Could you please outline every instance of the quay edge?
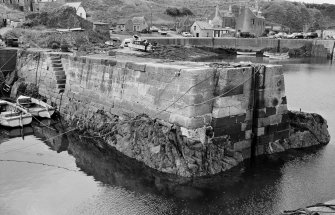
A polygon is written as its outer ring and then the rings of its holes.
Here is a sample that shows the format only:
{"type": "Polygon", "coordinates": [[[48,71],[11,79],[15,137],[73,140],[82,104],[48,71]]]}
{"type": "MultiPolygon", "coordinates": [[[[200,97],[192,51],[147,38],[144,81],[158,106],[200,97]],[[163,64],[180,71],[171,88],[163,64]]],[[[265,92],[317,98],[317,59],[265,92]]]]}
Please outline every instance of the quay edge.
{"type": "Polygon", "coordinates": [[[72,125],[94,136],[99,136],[116,149],[124,154],[160,171],[186,177],[212,175],[225,171],[254,156],[276,153],[292,148],[300,148],[328,143],[330,138],[327,128],[327,122],[321,116],[314,114],[291,112],[287,110],[287,100],[285,94],[285,84],[281,66],[265,65],[261,67],[252,65],[241,65],[237,67],[230,65],[209,65],[204,63],[184,62],[161,63],[157,62],[139,62],[135,59],[131,60],[122,60],[106,57],[75,57],[68,54],[19,50],[17,64],[19,80],[13,85],[11,95],[16,97],[16,91],[21,84],[37,85],[39,95],[46,97],[49,104],[56,105],[64,119],[72,125]]]}

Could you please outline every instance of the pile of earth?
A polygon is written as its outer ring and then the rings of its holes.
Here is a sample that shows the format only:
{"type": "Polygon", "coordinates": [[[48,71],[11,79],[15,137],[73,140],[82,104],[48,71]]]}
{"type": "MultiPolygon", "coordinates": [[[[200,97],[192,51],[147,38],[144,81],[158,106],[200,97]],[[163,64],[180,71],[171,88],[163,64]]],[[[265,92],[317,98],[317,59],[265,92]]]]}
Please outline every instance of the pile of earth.
{"type": "Polygon", "coordinates": [[[75,8],[65,6],[61,6],[63,7],[56,8],[50,11],[43,12],[39,13],[31,13],[27,15],[26,16],[26,20],[24,24],[24,26],[30,27],[42,25],[47,27],[48,28],[74,28],[93,29],[93,23],[86,20],[78,16],[77,16],[75,8]]]}
{"type": "Polygon", "coordinates": [[[153,52],[148,53],[143,57],[156,58],[160,59],[177,60],[183,61],[186,60],[195,60],[201,58],[213,56],[217,56],[217,54],[213,52],[200,49],[200,48],[191,47],[173,46],[160,46],[160,45],[155,48],[153,52]]]}

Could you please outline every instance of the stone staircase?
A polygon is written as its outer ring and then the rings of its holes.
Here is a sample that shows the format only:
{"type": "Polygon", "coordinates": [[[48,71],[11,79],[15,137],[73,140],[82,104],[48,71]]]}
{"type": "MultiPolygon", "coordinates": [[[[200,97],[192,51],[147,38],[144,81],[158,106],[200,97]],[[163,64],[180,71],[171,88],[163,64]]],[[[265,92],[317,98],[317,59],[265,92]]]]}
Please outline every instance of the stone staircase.
{"type": "Polygon", "coordinates": [[[52,70],[52,72],[53,70],[56,78],[57,84],[57,88],[59,93],[64,93],[65,89],[66,81],[66,76],[61,60],[61,56],[58,54],[50,54],[52,70]]]}

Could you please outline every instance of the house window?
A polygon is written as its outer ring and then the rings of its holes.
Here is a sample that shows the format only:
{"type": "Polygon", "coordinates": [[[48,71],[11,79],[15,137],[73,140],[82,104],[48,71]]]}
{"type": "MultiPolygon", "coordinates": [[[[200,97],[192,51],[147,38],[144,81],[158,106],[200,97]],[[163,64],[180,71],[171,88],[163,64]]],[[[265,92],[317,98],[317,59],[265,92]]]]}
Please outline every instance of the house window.
{"type": "Polygon", "coordinates": [[[194,32],[196,30],[196,26],[194,26],[194,32]]]}
{"type": "Polygon", "coordinates": [[[209,37],[209,33],[207,31],[207,37],[209,37]]]}
{"type": "Polygon", "coordinates": [[[252,19],[251,21],[254,26],[255,23],[255,19],[252,19]]]}

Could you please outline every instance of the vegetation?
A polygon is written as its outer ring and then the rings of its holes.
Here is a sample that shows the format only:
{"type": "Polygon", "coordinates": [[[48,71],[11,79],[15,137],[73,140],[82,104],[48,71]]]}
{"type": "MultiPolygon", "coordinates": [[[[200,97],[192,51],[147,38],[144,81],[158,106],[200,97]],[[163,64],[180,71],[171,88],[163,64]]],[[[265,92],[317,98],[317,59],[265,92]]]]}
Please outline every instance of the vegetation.
{"type": "Polygon", "coordinates": [[[193,15],[193,12],[189,9],[185,7],[184,7],[180,9],[179,9],[175,7],[170,7],[168,8],[167,8],[165,12],[170,16],[174,17],[178,17],[190,15],[193,15]]]}
{"type": "Polygon", "coordinates": [[[262,9],[264,15],[267,20],[287,26],[291,28],[291,31],[299,32],[304,31],[312,31],[320,29],[324,29],[329,24],[329,20],[333,19],[334,21],[335,16],[333,12],[335,9],[335,5],[332,6],[328,5],[323,5],[307,4],[295,2],[282,1],[284,2],[267,2],[263,4],[262,9]],[[329,9],[332,8],[332,14],[329,9]]]}

